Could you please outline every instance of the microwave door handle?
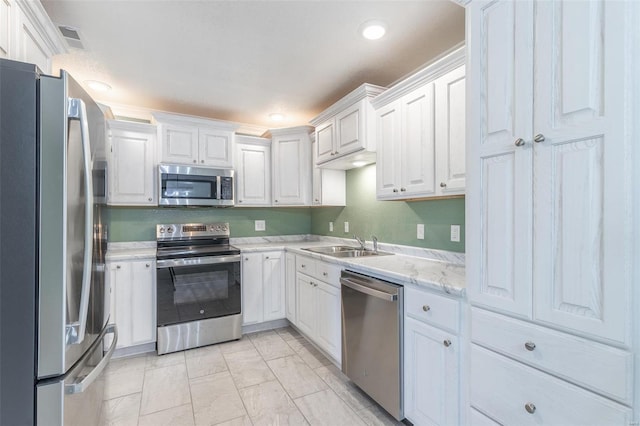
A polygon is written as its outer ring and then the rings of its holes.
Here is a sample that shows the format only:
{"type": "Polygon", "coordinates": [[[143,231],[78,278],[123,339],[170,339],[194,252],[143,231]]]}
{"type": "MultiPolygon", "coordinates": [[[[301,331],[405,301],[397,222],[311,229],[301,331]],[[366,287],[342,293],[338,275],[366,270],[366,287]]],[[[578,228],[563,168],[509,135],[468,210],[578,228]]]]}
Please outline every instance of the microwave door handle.
{"type": "Polygon", "coordinates": [[[79,344],[84,340],[88,310],[93,258],[93,195],[92,166],[89,135],[88,117],[85,104],[83,100],[75,98],[69,98],[68,113],[68,119],[74,119],[79,120],[83,155],[85,194],[85,226],[84,259],[78,321],[72,324],[66,325],[66,340],[67,344],[79,344]]]}
{"type": "Polygon", "coordinates": [[[220,200],[222,199],[221,190],[222,185],[221,180],[222,182],[222,178],[219,174],[217,177],[216,175],[216,184],[217,188],[216,195],[215,199],[220,200]]]}

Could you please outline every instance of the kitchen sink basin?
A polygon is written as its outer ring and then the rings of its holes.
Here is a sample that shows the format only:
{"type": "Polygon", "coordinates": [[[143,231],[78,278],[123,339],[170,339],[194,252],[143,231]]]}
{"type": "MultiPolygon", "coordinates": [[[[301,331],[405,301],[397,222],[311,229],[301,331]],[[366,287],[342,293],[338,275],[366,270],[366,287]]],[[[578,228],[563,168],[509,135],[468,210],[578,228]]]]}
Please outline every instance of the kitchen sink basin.
{"type": "Polygon", "coordinates": [[[379,251],[375,251],[367,249],[362,249],[358,247],[346,246],[325,246],[323,247],[313,247],[303,249],[311,252],[329,255],[334,257],[347,258],[361,257],[376,256],[393,255],[393,253],[379,251]]]}

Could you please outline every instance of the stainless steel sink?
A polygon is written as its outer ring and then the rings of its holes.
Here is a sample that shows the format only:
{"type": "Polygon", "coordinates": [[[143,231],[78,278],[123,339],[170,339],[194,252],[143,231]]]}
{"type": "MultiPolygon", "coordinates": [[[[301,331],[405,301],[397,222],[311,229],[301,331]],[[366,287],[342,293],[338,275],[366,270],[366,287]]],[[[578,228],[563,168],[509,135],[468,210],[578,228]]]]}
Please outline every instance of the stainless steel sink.
{"type": "Polygon", "coordinates": [[[367,249],[362,249],[358,247],[346,246],[326,246],[322,247],[313,247],[303,249],[311,252],[329,255],[334,257],[347,258],[377,256],[393,255],[393,253],[379,251],[375,251],[367,249]]]}

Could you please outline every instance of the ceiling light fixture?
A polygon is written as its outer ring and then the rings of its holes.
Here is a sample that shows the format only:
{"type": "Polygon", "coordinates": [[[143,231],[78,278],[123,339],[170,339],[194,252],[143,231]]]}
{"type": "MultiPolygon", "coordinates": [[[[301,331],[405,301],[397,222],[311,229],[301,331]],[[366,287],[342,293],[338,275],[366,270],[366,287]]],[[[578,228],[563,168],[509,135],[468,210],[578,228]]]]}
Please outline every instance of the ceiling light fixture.
{"type": "Polygon", "coordinates": [[[286,116],[282,113],[271,113],[269,116],[270,120],[276,122],[280,122],[284,121],[285,117],[286,116]]]}
{"type": "Polygon", "coordinates": [[[366,165],[368,163],[365,161],[355,161],[351,164],[355,167],[362,167],[366,165]]]}
{"type": "Polygon", "coordinates": [[[106,92],[111,90],[112,88],[111,86],[103,82],[95,80],[86,80],[85,82],[91,89],[102,92],[106,92]]]}
{"type": "Polygon", "coordinates": [[[369,40],[377,40],[383,37],[386,33],[386,26],[384,22],[376,20],[372,20],[366,22],[361,25],[360,30],[361,35],[365,38],[369,40]]]}

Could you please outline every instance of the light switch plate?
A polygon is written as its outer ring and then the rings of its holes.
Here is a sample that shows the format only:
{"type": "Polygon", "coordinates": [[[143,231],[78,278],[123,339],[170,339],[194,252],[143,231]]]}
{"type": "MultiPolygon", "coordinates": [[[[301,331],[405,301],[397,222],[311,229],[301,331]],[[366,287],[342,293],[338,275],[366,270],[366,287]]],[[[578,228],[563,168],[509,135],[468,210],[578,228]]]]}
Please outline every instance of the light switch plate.
{"type": "Polygon", "coordinates": [[[265,231],[266,229],[266,224],[265,220],[255,220],[255,231],[265,231]]]}
{"type": "Polygon", "coordinates": [[[424,224],[417,224],[417,239],[423,240],[424,238],[424,230],[425,232],[424,224]]]}
{"type": "Polygon", "coordinates": [[[450,238],[451,241],[454,242],[460,242],[460,225],[451,225],[450,238]]]}
{"type": "Polygon", "coordinates": [[[334,231],[334,224],[333,222],[329,222],[329,231],[332,232],[334,231]]]}
{"type": "Polygon", "coordinates": [[[349,232],[349,222],[344,222],[344,232],[347,233],[349,232]]]}

